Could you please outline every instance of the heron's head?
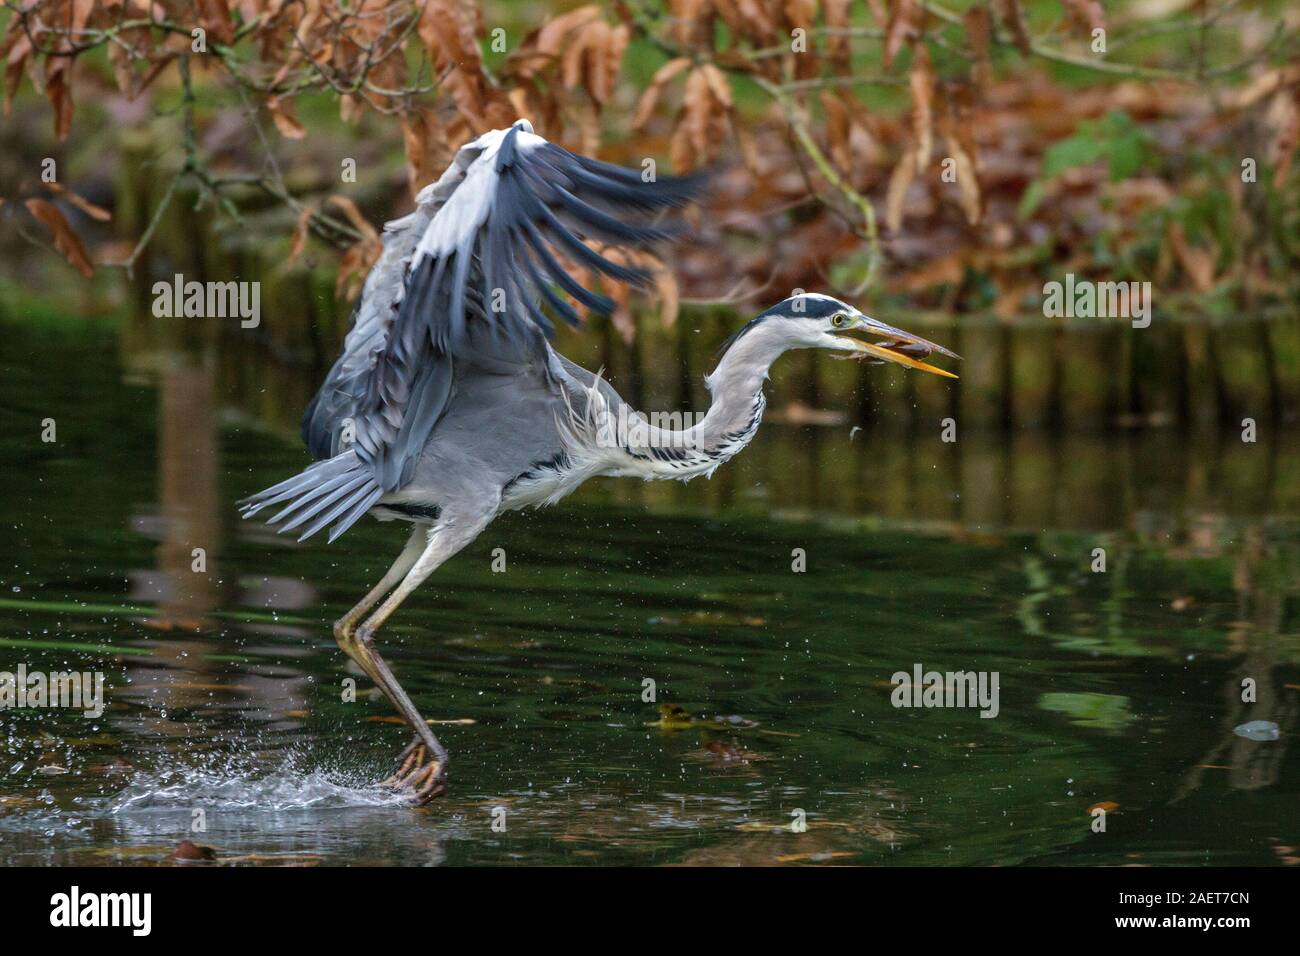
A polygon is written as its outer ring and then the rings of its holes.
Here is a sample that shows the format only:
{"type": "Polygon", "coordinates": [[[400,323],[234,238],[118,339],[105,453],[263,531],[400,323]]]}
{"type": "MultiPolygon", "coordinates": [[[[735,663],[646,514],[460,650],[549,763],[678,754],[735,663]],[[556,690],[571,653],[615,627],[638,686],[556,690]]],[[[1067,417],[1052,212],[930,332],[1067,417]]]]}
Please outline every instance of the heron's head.
{"type": "Polygon", "coordinates": [[[919,360],[935,352],[953,358],[961,358],[940,345],[867,316],[852,306],[832,297],[816,293],[800,293],[766,310],[739,331],[733,338],[733,342],[748,334],[757,333],[785,349],[804,348],[821,348],[844,354],[836,357],[853,358],[874,362],[890,362],[949,378],[957,378],[954,374],[919,360]]]}

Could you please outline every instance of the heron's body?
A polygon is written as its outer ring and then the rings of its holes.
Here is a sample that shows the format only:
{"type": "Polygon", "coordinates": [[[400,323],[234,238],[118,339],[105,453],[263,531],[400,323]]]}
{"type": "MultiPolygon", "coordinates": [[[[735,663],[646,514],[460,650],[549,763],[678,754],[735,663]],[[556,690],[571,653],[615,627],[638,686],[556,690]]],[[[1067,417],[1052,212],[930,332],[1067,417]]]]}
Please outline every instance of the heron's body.
{"type": "Polygon", "coordinates": [[[711,473],[745,447],[756,433],[766,404],[762,386],[770,364],[756,337],[719,368],[724,377],[748,380],[747,399],[716,402],[693,428],[675,431],[655,427],[597,374],[575,365],[544,342],[538,360],[503,369],[467,362],[452,371],[452,397],[424,446],[409,484],[379,500],[372,510],[378,517],[428,521],[448,507],[454,512],[466,489],[457,486],[454,475],[475,474],[475,497],[482,497],[485,484],[499,489],[498,512],[554,504],[593,477],[627,477],[648,480],[687,480],[711,473]],[[484,443],[487,433],[505,437],[509,441],[484,443]],[[602,434],[598,421],[611,423],[602,434]]]}
{"type": "Polygon", "coordinates": [[[470,542],[502,511],[552,504],[595,476],[686,480],[711,473],[751,441],[764,411],[763,385],[773,362],[790,348],[823,347],[939,372],[916,359],[941,347],[870,319],[827,295],[801,294],[767,311],[737,333],[706,383],[713,399],[706,415],[687,429],[658,428],[629,406],[600,375],[581,368],[551,349],[545,311],[576,322],[576,314],[555,289],[598,311],[611,304],[574,281],[560,257],[619,281],[640,281],[645,275],[592,250],[591,244],[645,246],[670,235],[651,220],[693,197],[700,183],[679,179],[643,182],[638,173],[584,159],[548,144],[522,123],[492,132],[464,147],[439,181],[421,192],[415,212],[386,226],[383,252],[366,280],[343,351],[304,415],[303,438],[317,461],[305,471],[247,500],[245,517],[278,504],[272,523],[307,537],[329,525],[331,542],[365,514],[414,523],[409,542],[388,573],[334,629],[341,646],[385,691],[417,733],[392,781],[411,788],[421,801],[443,791],[448,757],[372,644],[376,629],[438,566],[470,542]],[[854,329],[888,337],[888,348],[843,336],[854,329]]]}

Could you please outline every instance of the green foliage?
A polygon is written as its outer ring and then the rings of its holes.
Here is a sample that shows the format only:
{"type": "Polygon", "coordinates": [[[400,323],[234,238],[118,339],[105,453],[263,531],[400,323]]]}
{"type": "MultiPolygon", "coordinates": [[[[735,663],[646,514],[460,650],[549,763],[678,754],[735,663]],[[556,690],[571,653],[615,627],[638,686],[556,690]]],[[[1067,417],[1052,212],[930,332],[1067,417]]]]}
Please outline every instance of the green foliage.
{"type": "Polygon", "coordinates": [[[1113,111],[1100,119],[1081,123],[1074,134],[1054,144],[1046,150],[1039,177],[1027,188],[1021,200],[1018,212],[1022,220],[1028,218],[1042,202],[1051,181],[1069,169],[1085,166],[1106,159],[1109,165],[1109,178],[1113,182],[1130,178],[1157,159],[1156,145],[1150,135],[1136,125],[1128,113],[1113,111]]]}

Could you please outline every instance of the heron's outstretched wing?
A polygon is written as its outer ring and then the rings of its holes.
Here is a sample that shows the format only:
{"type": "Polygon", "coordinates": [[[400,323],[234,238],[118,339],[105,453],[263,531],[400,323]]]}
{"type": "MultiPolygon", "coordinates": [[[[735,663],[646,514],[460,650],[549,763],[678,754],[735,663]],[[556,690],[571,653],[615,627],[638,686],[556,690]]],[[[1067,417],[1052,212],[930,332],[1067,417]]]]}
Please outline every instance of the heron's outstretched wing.
{"type": "Polygon", "coordinates": [[[522,120],[510,129],[488,132],[463,148],[441,180],[421,193],[418,211],[387,228],[383,254],[368,278],[344,351],[304,418],[304,437],[315,456],[329,459],[247,501],[246,516],[273,502],[288,504],[271,522],[285,521],[284,530],[307,524],[303,538],[333,522],[332,541],[384,495],[407,484],[426,441],[448,403],[456,362],[518,363],[545,356],[546,310],[572,324],[579,320],[569,298],[596,312],[609,312],[613,303],[575,280],[562,263],[566,260],[587,271],[625,282],[642,283],[647,274],[594,251],[586,242],[639,247],[670,237],[675,229],[652,221],[663,210],[689,202],[704,185],[698,178],[644,179],[639,172],[578,156],[536,136],[522,120]],[[469,334],[472,323],[481,323],[494,334],[469,334]]]}

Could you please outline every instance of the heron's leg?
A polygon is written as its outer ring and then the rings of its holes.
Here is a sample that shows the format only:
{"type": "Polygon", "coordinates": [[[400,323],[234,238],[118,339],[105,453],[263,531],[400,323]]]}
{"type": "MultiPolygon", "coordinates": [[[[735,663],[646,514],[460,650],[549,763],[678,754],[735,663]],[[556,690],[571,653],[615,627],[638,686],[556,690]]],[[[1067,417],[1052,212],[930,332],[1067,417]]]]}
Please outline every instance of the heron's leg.
{"type": "Polygon", "coordinates": [[[355,649],[354,631],[357,624],[374,605],[397,584],[409,572],[428,542],[429,525],[415,524],[403,550],[383,577],[355,606],[333,625],[334,635],[341,649],[375,680],[374,675],[367,670],[367,664],[358,654],[355,649]]]}
{"type": "Polygon", "coordinates": [[[358,661],[384,691],[415,732],[417,742],[403,752],[398,773],[392,779],[415,790],[417,800],[423,801],[442,792],[446,775],[447,753],[374,646],[375,634],[392,613],[442,564],[475,538],[492,518],[490,511],[470,521],[448,521],[433,528],[423,551],[397,587],[371,616],[356,630],[353,645],[358,661]]]}

